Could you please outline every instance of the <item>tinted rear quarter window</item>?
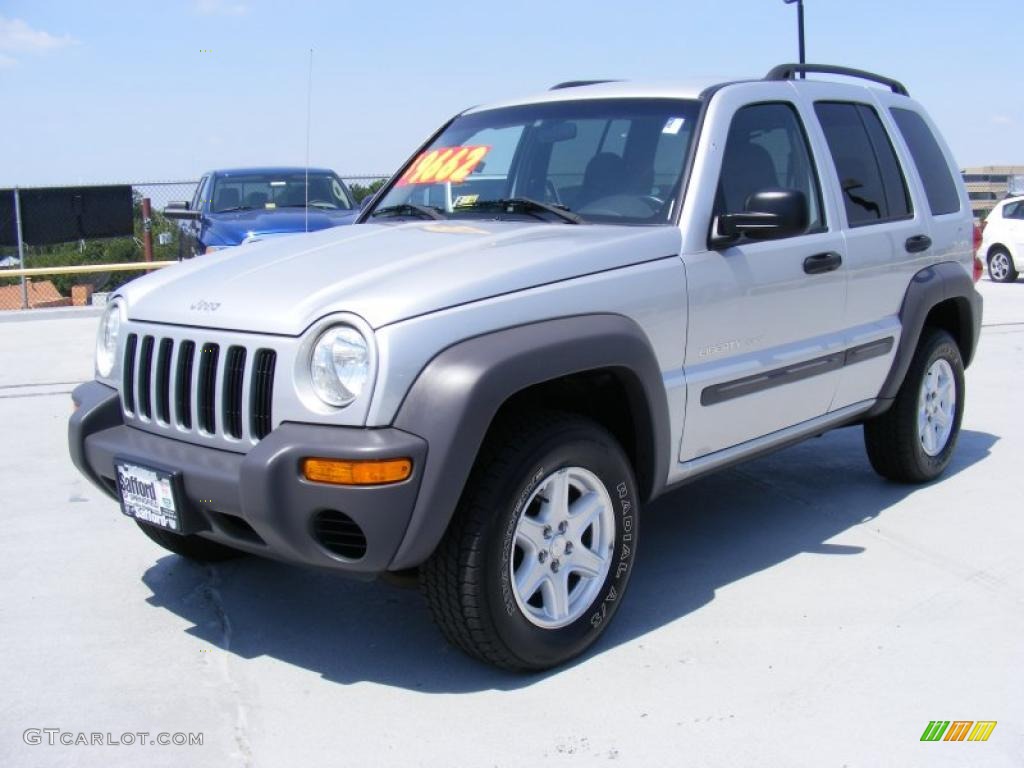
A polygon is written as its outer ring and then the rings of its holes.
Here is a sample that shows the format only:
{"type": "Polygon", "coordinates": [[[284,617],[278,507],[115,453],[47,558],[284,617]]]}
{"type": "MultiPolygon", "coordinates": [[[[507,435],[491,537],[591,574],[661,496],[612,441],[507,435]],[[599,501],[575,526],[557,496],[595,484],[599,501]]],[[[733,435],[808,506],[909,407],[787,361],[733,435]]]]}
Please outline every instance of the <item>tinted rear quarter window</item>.
{"type": "Polygon", "coordinates": [[[824,131],[842,188],[849,226],[859,226],[906,218],[912,211],[909,195],[899,162],[888,136],[875,110],[864,104],[841,102],[817,102],[815,110],[824,131]]]}
{"type": "Polygon", "coordinates": [[[957,189],[945,157],[934,135],[922,117],[913,110],[901,108],[891,108],[890,111],[908,147],[925,189],[930,210],[933,215],[940,215],[960,211],[960,201],[957,189]]]}

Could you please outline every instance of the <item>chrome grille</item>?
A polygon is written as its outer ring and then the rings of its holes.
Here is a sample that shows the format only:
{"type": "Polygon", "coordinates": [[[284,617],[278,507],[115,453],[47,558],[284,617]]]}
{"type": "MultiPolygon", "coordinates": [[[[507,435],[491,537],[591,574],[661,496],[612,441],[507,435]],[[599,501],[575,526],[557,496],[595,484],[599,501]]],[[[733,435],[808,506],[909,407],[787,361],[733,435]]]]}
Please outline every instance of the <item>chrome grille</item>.
{"type": "Polygon", "coordinates": [[[257,347],[251,350],[242,344],[224,345],[201,339],[185,339],[153,333],[129,333],[124,347],[121,398],[125,414],[150,429],[165,430],[182,436],[213,438],[235,442],[244,441],[256,442],[269,434],[272,427],[273,380],[277,353],[272,349],[257,347]]]}

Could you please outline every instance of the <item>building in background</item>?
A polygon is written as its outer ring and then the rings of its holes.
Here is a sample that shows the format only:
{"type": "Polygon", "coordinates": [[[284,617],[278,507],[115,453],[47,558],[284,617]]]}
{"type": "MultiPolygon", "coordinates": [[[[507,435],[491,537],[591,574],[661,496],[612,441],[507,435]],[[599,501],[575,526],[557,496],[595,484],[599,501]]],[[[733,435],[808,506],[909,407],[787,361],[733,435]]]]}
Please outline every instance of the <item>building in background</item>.
{"type": "Polygon", "coordinates": [[[984,219],[995,205],[1010,193],[1011,182],[1016,181],[1019,187],[1024,180],[1024,165],[1006,165],[1004,166],[986,166],[966,168],[961,171],[970,198],[972,211],[975,218],[984,219]],[[1013,179],[1020,176],[1020,180],[1013,179]]]}

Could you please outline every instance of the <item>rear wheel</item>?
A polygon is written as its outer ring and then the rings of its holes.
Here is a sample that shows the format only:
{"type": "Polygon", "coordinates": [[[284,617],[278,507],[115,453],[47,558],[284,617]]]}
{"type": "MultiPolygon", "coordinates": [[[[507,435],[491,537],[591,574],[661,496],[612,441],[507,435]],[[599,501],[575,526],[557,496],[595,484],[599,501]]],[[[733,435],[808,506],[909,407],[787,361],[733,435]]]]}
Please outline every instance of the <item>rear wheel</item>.
{"type": "Polygon", "coordinates": [[[139,527],[146,536],[166,550],[198,563],[217,562],[243,556],[243,552],[194,535],[180,535],[143,523],[136,521],[139,527]]]}
{"type": "Polygon", "coordinates": [[[996,282],[1007,283],[1016,281],[1018,274],[1014,267],[1012,259],[1008,251],[1001,247],[995,247],[990,252],[988,260],[988,269],[990,278],[996,282]]]}
{"type": "Polygon", "coordinates": [[[496,430],[485,445],[445,537],[421,571],[422,584],[435,619],[447,639],[474,657],[507,669],[534,670],[553,667],[581,653],[599,637],[617,609],[630,576],[637,536],[636,488],[630,465],[616,440],[596,423],[573,415],[545,412],[496,430]]]}
{"type": "Polygon", "coordinates": [[[874,469],[882,476],[897,482],[918,483],[929,481],[939,476],[949,464],[959,435],[964,403],[964,369],[961,355],[955,340],[945,331],[926,327],[902,385],[890,409],[864,424],[865,443],[869,459],[874,469]]]}

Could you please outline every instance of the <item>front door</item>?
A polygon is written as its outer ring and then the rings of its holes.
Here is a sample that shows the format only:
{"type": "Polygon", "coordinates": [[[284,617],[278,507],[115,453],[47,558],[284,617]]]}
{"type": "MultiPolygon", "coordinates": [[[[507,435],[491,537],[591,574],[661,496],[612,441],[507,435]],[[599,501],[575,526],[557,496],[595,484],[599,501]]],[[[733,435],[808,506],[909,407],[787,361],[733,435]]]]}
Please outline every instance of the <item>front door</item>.
{"type": "Polygon", "coordinates": [[[745,239],[685,257],[690,302],[685,365],[688,403],[679,461],[688,461],[826,414],[838,384],[843,357],[842,318],[846,292],[846,274],[842,264],[845,245],[831,205],[823,199],[816,164],[797,105],[786,100],[736,105],[725,135],[709,138],[724,145],[711,229],[715,233],[719,214],[742,212],[749,197],[758,191],[783,188],[803,191],[808,204],[807,229],[799,235],[771,241],[745,239]]]}

